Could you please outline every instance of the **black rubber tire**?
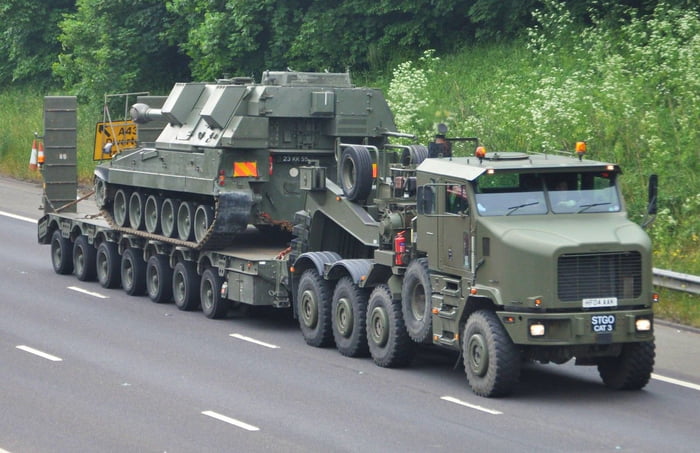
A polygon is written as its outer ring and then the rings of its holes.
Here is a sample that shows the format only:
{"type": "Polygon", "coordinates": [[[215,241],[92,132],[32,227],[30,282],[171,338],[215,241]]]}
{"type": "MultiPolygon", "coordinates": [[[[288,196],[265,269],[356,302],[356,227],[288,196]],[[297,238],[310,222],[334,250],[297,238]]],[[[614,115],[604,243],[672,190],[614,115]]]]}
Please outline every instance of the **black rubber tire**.
{"type": "Polygon", "coordinates": [[[178,238],[183,241],[190,241],[193,237],[194,215],[194,204],[187,201],[182,201],[179,206],[177,212],[176,221],[178,238]]]}
{"type": "Polygon", "coordinates": [[[128,211],[128,222],[131,227],[136,230],[144,230],[144,217],[145,195],[137,190],[129,196],[128,211]]]}
{"type": "Polygon", "coordinates": [[[160,220],[162,204],[162,198],[155,195],[150,195],[146,200],[144,207],[144,225],[147,232],[154,234],[159,232],[161,228],[161,222],[160,220]]]}
{"type": "Polygon", "coordinates": [[[364,357],[369,355],[369,348],[367,343],[366,318],[368,291],[357,286],[350,277],[346,276],[338,280],[333,293],[331,305],[332,329],[336,347],[341,354],[350,357],[364,357]]]}
{"type": "Polygon", "coordinates": [[[521,364],[521,353],[513,343],[494,312],[487,310],[480,310],[471,314],[466,323],[463,336],[463,349],[464,365],[468,381],[474,393],[484,397],[494,397],[508,395],[519,381],[521,364]]]}
{"type": "Polygon", "coordinates": [[[621,354],[617,357],[608,357],[600,359],[598,363],[598,371],[605,385],[610,388],[620,390],[639,390],[646,386],[652,375],[655,359],[655,342],[627,343],[623,345],[621,354]]]}
{"type": "Polygon", "coordinates": [[[79,281],[94,281],[96,278],[96,251],[95,247],[89,244],[86,235],[81,235],[76,238],[73,247],[73,272],[79,281]]]}
{"type": "Polygon", "coordinates": [[[160,213],[161,229],[164,236],[172,238],[177,236],[177,210],[179,205],[179,201],[169,198],[163,200],[160,213]]]}
{"type": "Polygon", "coordinates": [[[201,306],[199,298],[200,278],[196,271],[196,266],[194,262],[190,261],[179,261],[176,265],[173,271],[172,284],[173,299],[178,309],[185,311],[198,310],[201,306]]]}
{"type": "Polygon", "coordinates": [[[121,274],[120,265],[121,259],[118,253],[118,249],[117,244],[110,242],[103,242],[97,247],[96,258],[96,273],[98,281],[103,288],[115,288],[119,286],[121,282],[121,274]]]}
{"type": "Polygon", "coordinates": [[[375,364],[382,367],[393,368],[403,367],[409,365],[415,354],[415,344],[411,340],[406,331],[401,311],[400,301],[393,300],[389,287],[383,284],[374,288],[369,297],[368,303],[366,327],[369,350],[375,364]]]}
{"type": "Polygon", "coordinates": [[[121,227],[126,227],[128,223],[128,215],[129,195],[125,189],[118,189],[115,194],[113,205],[113,218],[116,224],[121,227]]]}
{"type": "Polygon", "coordinates": [[[172,280],[173,274],[169,264],[167,255],[157,254],[151,256],[148,260],[146,266],[146,287],[149,298],[156,303],[168,303],[172,301],[172,280]]]}
{"type": "Polygon", "coordinates": [[[60,230],[55,230],[52,235],[51,242],[51,255],[52,263],[55,273],[65,275],[73,272],[73,260],[72,255],[73,245],[69,239],[63,237],[60,230]]]}
{"type": "Polygon", "coordinates": [[[307,344],[316,347],[327,347],[333,345],[333,336],[331,316],[331,286],[330,282],[322,278],[315,269],[306,269],[299,280],[297,291],[297,311],[300,328],[307,344]]]}
{"type": "Polygon", "coordinates": [[[428,267],[428,260],[425,258],[420,258],[411,262],[407,268],[402,285],[402,312],[407,331],[412,340],[418,343],[428,344],[432,343],[432,290],[428,267]]]}
{"type": "Polygon", "coordinates": [[[347,146],[342,152],[338,168],[338,180],[342,188],[344,194],[350,201],[365,201],[371,192],[373,179],[372,174],[372,158],[367,148],[359,145],[347,146]]]}
{"type": "Polygon", "coordinates": [[[145,271],[146,265],[142,257],[142,252],[136,248],[127,248],[123,253],[120,267],[121,271],[121,275],[122,287],[128,295],[135,296],[140,296],[145,294],[146,286],[146,275],[145,271]]]}
{"type": "Polygon", "coordinates": [[[428,157],[429,153],[427,147],[423,145],[410,145],[403,150],[401,157],[401,163],[404,165],[417,165],[421,163],[428,157]]]}
{"type": "Polygon", "coordinates": [[[231,307],[230,301],[222,299],[220,290],[223,283],[223,279],[218,274],[216,270],[212,268],[207,268],[202,275],[200,287],[200,297],[202,310],[206,317],[212,319],[219,319],[225,316],[231,307]]]}

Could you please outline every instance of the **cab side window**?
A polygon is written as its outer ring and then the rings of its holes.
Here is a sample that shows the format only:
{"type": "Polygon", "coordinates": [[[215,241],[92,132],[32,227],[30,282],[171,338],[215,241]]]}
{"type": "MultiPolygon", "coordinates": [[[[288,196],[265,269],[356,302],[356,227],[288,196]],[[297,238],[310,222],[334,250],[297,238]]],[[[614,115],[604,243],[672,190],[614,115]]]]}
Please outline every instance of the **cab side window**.
{"type": "Polygon", "coordinates": [[[445,212],[455,214],[464,213],[467,209],[466,189],[464,185],[458,185],[449,185],[445,186],[445,212]]]}

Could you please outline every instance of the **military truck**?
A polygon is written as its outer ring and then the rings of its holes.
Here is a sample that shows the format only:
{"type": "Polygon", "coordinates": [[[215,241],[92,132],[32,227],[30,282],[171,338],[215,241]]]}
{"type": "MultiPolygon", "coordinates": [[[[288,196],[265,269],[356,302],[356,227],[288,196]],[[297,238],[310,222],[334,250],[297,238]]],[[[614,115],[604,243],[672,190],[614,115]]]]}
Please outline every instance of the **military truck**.
{"type": "MultiPolygon", "coordinates": [[[[207,165],[202,153],[214,163],[198,183],[213,190],[200,189],[197,200],[221,197],[220,186],[246,193],[249,223],[222,231],[226,240],[212,247],[114,223],[104,205],[100,215],[63,212],[61,207],[41,218],[38,225],[38,242],[51,245],[53,269],[60,274],[74,273],[81,280],[97,279],[103,287],[122,286],[131,296],[146,293],[156,303],[173,302],[182,310],[201,309],[208,318],[220,318],[239,306],[269,306],[291,310],[308,345],[319,347],[335,346],[341,354],[351,357],[370,356],[379,367],[409,366],[417,349],[447,348],[462,355],[467,378],[474,393],[486,397],[506,395],[515,389],[524,361],[596,365],[604,383],[614,389],[640,389],[648,383],[654,366],[653,303],[659,299],[652,291],[650,242],[642,228],[628,220],[619,185],[619,165],[585,159],[582,145],[577,155],[486,152],[474,138],[451,139],[470,146],[470,156],[429,158],[426,146],[391,143],[392,137],[408,135],[397,132],[379,92],[345,86],[341,90],[366,92],[367,103],[358,103],[325,85],[302,90],[275,89],[275,105],[296,104],[306,125],[318,120],[313,106],[323,92],[336,92],[317,129],[324,138],[299,151],[300,142],[283,151],[269,147],[280,128],[256,128],[254,118],[226,120],[243,126],[225,145],[220,142],[209,150],[198,146],[174,151],[184,138],[175,128],[195,131],[212,126],[202,115],[208,111],[195,101],[179,127],[171,118],[153,147],[148,144],[128,154],[163,163],[169,151],[196,154],[189,159],[207,165]],[[257,213],[286,204],[277,220],[290,222],[292,235],[284,237],[254,226],[257,213]],[[237,161],[277,164],[276,154],[283,156],[284,169],[236,181],[231,171],[237,161]],[[337,117],[351,122],[340,135],[337,117]],[[260,142],[252,149],[246,139],[255,133],[260,142]],[[247,144],[237,149],[236,134],[247,144]],[[379,121],[368,121],[379,108],[379,121]],[[222,169],[224,184],[218,185],[222,169]]],[[[140,158],[131,158],[132,171],[122,166],[119,187],[135,187],[144,177],[140,158]]],[[[172,185],[182,168],[161,179],[166,188],[151,182],[150,195],[166,189],[172,198],[187,199],[187,182],[175,191],[172,185]]],[[[241,110],[236,102],[227,105],[243,117],[269,114],[259,106],[241,110]]],[[[650,214],[655,212],[656,184],[650,190],[650,214]]],[[[111,183],[111,177],[97,171],[97,179],[111,183]]],[[[262,94],[268,89],[255,85],[249,91],[262,94]]],[[[227,205],[216,215],[226,215],[227,205]]]]}

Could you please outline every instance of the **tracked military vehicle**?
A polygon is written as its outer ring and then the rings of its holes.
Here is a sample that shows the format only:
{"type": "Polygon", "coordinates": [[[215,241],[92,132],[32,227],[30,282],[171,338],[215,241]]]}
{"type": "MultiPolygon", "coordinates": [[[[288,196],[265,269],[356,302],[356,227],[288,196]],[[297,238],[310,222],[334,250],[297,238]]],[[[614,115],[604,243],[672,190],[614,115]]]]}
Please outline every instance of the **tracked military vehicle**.
{"type": "Polygon", "coordinates": [[[258,85],[250,78],[234,78],[211,83],[177,83],[160,110],[144,104],[135,104],[130,111],[133,121],[142,124],[154,119],[168,121],[156,141],[116,155],[95,169],[96,202],[116,229],[165,241],[205,249],[222,247],[251,224],[263,229],[290,229],[294,213],[302,207],[303,198],[297,182],[299,166],[310,165],[326,168],[329,178],[336,179],[336,161],[340,159],[341,144],[361,144],[380,147],[386,143],[386,134],[395,131],[393,117],[381,92],[377,90],[353,87],[348,73],[267,72],[258,85]]]}

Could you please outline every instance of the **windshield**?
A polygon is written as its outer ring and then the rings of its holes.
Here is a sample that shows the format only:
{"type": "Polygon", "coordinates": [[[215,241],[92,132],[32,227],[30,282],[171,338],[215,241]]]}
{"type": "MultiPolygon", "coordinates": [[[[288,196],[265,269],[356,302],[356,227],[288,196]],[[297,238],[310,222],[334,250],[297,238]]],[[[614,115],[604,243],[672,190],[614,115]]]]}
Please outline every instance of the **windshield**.
{"type": "Polygon", "coordinates": [[[615,183],[616,174],[612,172],[588,172],[539,173],[506,173],[484,174],[474,182],[478,213],[483,216],[538,215],[550,212],[555,214],[619,212],[621,205],[615,183]]]}

